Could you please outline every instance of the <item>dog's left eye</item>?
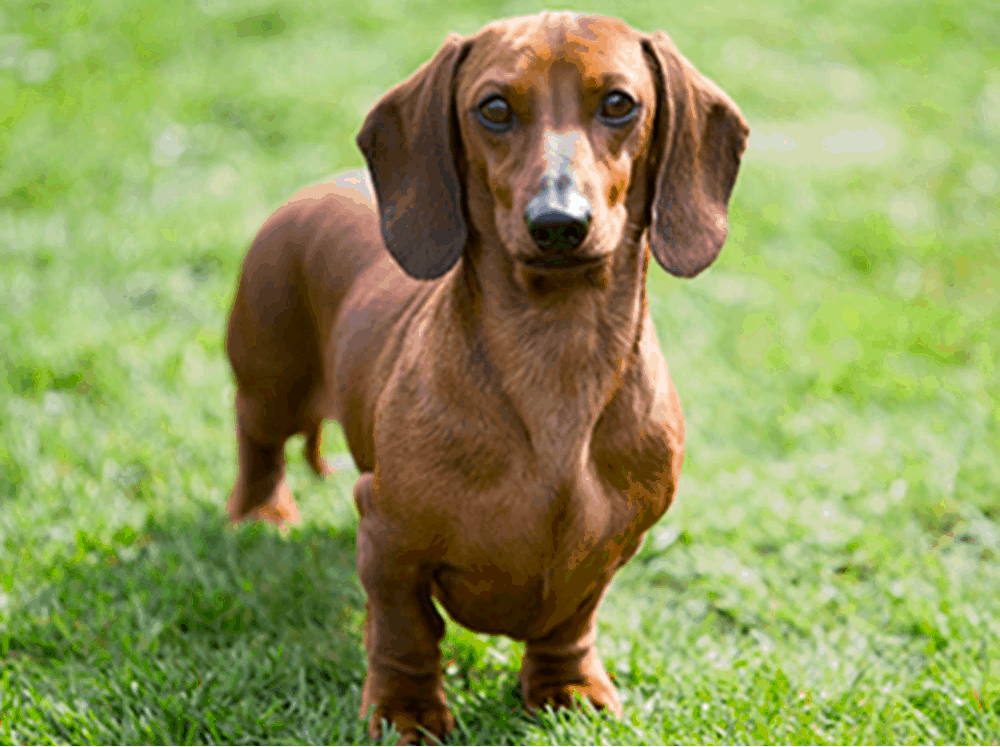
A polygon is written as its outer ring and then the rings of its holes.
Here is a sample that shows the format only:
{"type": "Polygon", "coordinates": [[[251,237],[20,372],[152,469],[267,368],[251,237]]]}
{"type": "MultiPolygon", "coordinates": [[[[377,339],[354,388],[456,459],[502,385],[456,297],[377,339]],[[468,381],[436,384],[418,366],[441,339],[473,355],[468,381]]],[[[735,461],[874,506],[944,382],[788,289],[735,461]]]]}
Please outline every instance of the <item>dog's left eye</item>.
{"type": "Polygon", "coordinates": [[[638,109],[636,102],[628,95],[620,91],[613,91],[602,100],[600,111],[600,117],[610,124],[615,125],[623,124],[632,118],[638,109]]]}

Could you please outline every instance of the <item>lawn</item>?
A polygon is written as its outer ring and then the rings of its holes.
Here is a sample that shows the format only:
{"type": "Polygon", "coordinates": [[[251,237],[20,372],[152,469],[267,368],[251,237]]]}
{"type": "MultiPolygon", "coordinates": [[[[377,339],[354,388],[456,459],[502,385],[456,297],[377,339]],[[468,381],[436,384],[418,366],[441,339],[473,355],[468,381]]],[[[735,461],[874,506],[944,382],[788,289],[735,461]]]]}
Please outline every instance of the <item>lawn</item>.
{"type": "MultiPolygon", "coordinates": [[[[651,310],[687,415],[689,447],[677,503],[618,577],[603,607],[600,645],[626,706],[622,722],[589,711],[525,716],[517,684],[521,645],[450,627],[444,644],[447,692],[459,723],[451,744],[999,743],[1000,733],[1000,253],[1000,46],[1000,18],[991,2],[710,2],[596,1],[575,8],[613,14],[644,30],[666,29],[684,53],[739,103],[755,132],[731,204],[729,240],[716,266],[691,282],[650,269],[651,310]]],[[[289,476],[304,522],[286,535],[262,525],[227,529],[224,504],[236,472],[231,381],[222,348],[225,322],[243,252],[264,218],[296,189],[362,163],[352,137],[376,98],[430,57],[450,30],[470,34],[490,19],[539,10],[532,2],[218,0],[146,5],[126,0],[7,2],[0,17],[0,743],[366,743],[357,712],[365,665],[361,635],[363,596],[354,567],[353,469],[337,424],[325,428],[325,452],[341,471],[323,483],[312,477],[293,442],[289,476]]]]}

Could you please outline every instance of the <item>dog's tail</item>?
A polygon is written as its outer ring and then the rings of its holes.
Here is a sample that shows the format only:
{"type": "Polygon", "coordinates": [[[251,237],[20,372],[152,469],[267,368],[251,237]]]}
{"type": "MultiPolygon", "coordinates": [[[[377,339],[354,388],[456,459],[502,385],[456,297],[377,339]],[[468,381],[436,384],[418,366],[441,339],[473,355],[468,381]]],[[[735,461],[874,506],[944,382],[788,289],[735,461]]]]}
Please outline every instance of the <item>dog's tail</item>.
{"type": "Polygon", "coordinates": [[[321,457],[321,422],[309,423],[305,431],[306,440],[304,451],[305,458],[308,463],[317,476],[324,477],[330,474],[334,471],[326,460],[321,457]]]}

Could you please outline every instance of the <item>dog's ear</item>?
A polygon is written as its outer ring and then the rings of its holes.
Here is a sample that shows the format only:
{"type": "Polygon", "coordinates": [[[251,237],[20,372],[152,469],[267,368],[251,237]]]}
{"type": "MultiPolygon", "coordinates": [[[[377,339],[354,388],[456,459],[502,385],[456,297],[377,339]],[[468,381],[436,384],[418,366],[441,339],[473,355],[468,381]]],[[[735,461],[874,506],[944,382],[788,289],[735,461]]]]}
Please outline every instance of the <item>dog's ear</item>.
{"type": "Polygon", "coordinates": [[[727,236],[727,206],[749,134],[749,127],[731,99],[713,83],[703,76],[681,55],[665,33],[657,31],[642,41],[657,79],[658,95],[654,145],[655,168],[652,174],[649,234],[652,251],[660,265],[670,273],[682,277],[694,277],[716,259],[727,236]]]}
{"type": "Polygon", "coordinates": [[[453,33],[434,57],[405,81],[391,89],[374,107],[363,124],[356,141],[367,162],[374,186],[381,218],[381,230],[388,250],[407,274],[418,279],[432,279],[443,275],[459,260],[467,239],[462,190],[455,159],[459,146],[453,100],[454,80],[458,66],[468,51],[468,41],[453,33]]]}

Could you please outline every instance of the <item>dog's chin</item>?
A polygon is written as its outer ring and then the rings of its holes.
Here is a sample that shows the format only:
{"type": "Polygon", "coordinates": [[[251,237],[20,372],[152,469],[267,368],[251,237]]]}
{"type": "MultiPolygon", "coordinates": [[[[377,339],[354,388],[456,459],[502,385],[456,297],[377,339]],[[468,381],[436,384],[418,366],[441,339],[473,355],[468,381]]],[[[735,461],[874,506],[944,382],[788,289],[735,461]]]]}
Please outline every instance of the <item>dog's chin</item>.
{"type": "Polygon", "coordinates": [[[583,246],[572,249],[553,249],[546,252],[541,251],[533,245],[518,246],[511,254],[515,263],[529,270],[544,273],[578,273],[595,268],[610,262],[610,252],[602,251],[601,244],[594,240],[588,240],[583,246]]]}
{"type": "Polygon", "coordinates": [[[543,272],[579,272],[596,267],[608,261],[609,257],[605,255],[579,255],[571,253],[562,254],[554,252],[543,255],[537,255],[521,258],[518,261],[528,268],[543,272]]]}
{"type": "Polygon", "coordinates": [[[515,259],[515,274],[521,286],[533,294],[542,294],[556,290],[564,290],[575,287],[605,289],[610,281],[610,255],[602,255],[594,257],[551,254],[544,256],[535,256],[515,259]]]}

